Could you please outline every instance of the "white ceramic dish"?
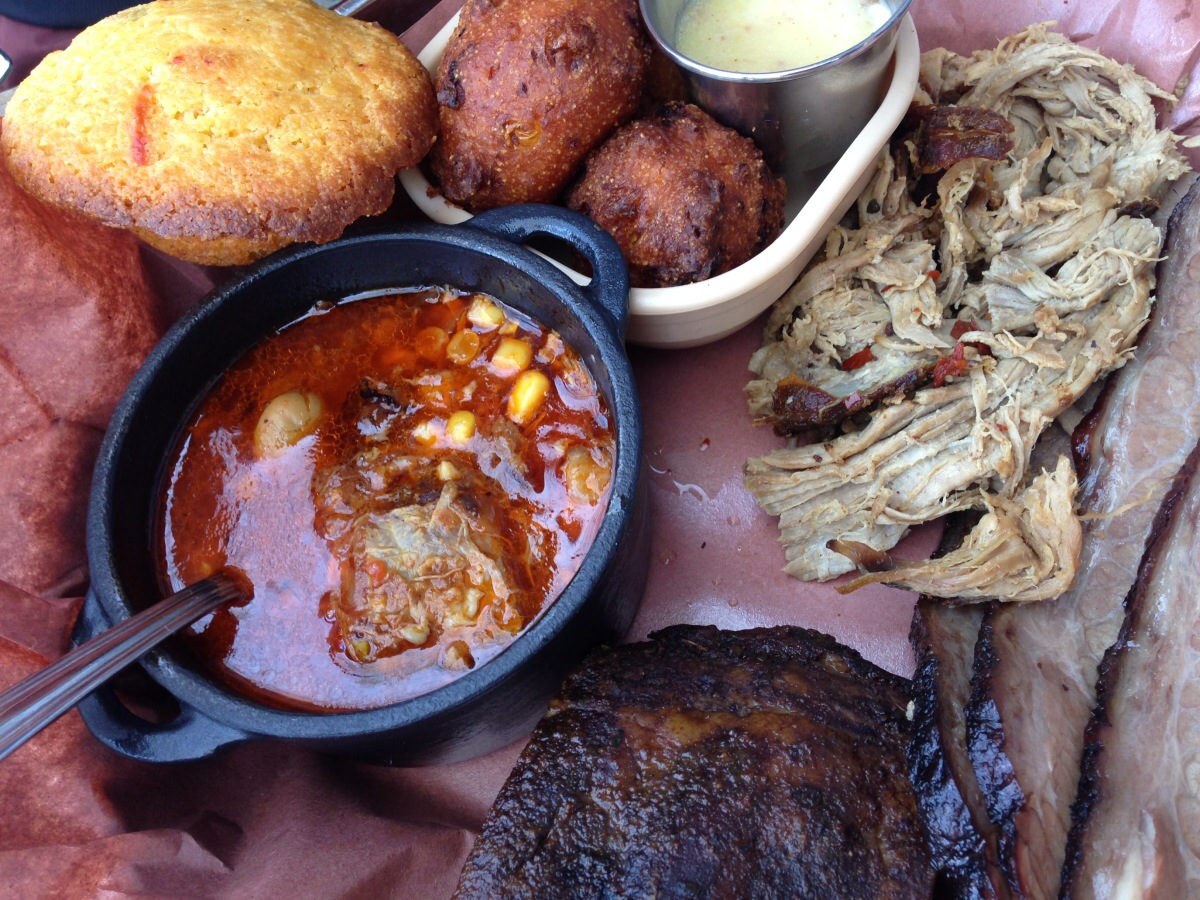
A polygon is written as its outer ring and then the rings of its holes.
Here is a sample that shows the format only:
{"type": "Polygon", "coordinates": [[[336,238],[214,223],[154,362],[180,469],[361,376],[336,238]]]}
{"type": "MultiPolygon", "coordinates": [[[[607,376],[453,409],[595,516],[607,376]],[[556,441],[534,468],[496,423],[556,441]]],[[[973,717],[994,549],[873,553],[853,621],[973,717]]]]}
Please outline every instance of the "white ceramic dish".
{"type": "MultiPolygon", "coordinates": [[[[743,265],[702,282],[669,288],[635,288],[630,291],[630,316],[627,341],[646,346],[682,348],[704,344],[729,335],[754,319],[789,288],[824,241],[825,234],[842,217],[866,184],[879,153],[907,111],[917,84],[920,54],[916,31],[910,15],[905,16],[897,39],[893,76],[878,110],[839,160],[824,172],[816,172],[810,184],[790,184],[785,229],[773,243],[743,265]]],[[[450,225],[471,219],[470,213],[446,201],[418,168],[402,171],[400,182],[415,204],[432,220],[450,225]]],[[[418,58],[433,73],[458,20],[455,15],[419,54],[418,58]]],[[[563,267],[575,280],[585,284],[585,276],[563,267]]]]}

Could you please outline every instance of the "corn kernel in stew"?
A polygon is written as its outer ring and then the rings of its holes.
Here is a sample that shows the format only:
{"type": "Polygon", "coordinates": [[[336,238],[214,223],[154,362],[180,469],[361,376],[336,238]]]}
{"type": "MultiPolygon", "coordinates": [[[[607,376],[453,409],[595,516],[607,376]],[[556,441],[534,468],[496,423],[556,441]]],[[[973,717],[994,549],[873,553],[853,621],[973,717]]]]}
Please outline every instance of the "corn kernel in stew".
{"type": "Polygon", "coordinates": [[[448,438],[456,444],[465,444],[474,436],[476,429],[476,420],[474,414],[465,410],[461,410],[451,415],[447,422],[446,430],[448,438]]]}
{"type": "Polygon", "coordinates": [[[503,374],[514,375],[528,368],[532,359],[532,349],[527,342],[512,338],[504,338],[500,342],[492,356],[491,360],[494,367],[503,374]]]}

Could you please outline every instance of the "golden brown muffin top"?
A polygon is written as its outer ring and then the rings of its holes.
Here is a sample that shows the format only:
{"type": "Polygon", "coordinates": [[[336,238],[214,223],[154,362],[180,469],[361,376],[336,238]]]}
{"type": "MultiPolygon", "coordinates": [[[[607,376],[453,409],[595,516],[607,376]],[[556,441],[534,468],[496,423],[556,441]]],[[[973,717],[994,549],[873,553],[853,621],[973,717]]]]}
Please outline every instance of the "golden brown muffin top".
{"type": "Polygon", "coordinates": [[[421,160],[436,132],[436,103],[428,73],[395,36],[376,25],[338,16],[307,0],[161,0],[120,12],[83,31],[66,50],[50,54],[19,87],[8,107],[0,150],[18,183],[39,198],[170,243],[197,239],[271,248],[294,240],[331,240],[358,216],[382,211],[392,199],[394,173],[421,160]]]}

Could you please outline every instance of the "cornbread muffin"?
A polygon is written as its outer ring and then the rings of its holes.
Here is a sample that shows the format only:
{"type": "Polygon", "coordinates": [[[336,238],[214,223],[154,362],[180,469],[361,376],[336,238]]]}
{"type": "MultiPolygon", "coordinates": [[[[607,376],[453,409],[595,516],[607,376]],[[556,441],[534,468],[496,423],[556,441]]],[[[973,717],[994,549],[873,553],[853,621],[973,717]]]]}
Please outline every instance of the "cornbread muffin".
{"type": "Polygon", "coordinates": [[[567,195],[567,205],[597,222],[613,236],[627,258],[631,284],[636,287],[665,287],[701,281],[731,269],[750,259],[778,236],[784,224],[785,182],[771,172],[754,142],[718,122],[697,106],[673,101],[662,106],[655,114],[627,123],[587,158],[584,174],[567,195]]]}
{"type": "Polygon", "coordinates": [[[574,175],[590,150],[637,111],[650,61],[650,46],[640,22],[636,0],[467,0],[438,67],[436,82],[440,121],[438,140],[430,157],[431,170],[447,199],[475,212],[506,204],[554,201],[574,175]]]}
{"type": "Polygon", "coordinates": [[[35,197],[110,225],[127,228],[161,250],[194,263],[245,264],[295,241],[332,241],[355,219],[384,211],[394,195],[394,173],[417,162],[428,152],[436,133],[436,103],[429,75],[398,38],[378,26],[335,15],[310,0],[161,0],[120,12],[83,31],[66,50],[50,54],[18,88],[8,106],[0,150],[15,180],[35,197]]]}

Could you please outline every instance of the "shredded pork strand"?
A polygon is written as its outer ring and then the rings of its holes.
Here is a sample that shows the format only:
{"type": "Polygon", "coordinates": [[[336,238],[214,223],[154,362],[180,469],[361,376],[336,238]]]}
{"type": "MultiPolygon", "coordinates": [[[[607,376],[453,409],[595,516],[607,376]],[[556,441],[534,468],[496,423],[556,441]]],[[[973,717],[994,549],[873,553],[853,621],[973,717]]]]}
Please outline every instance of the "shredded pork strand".
{"type": "Polygon", "coordinates": [[[811,436],[813,427],[839,429],[828,441],[796,444],[747,462],[743,479],[764,510],[778,517],[789,573],[799,578],[824,580],[849,572],[865,555],[886,553],[912,526],[957,510],[976,509],[986,513],[959,552],[935,561],[900,565],[854,582],[884,581],[959,600],[1033,600],[1054,596],[1072,582],[1079,555],[1074,477],[1065,458],[1050,472],[1031,471],[1030,454],[1041,432],[1101,377],[1124,364],[1149,313],[1163,232],[1142,214],[1187,167],[1171,132],[1157,130],[1152,99],[1167,95],[1130,69],[1037,24],[970,58],[939,50],[924,53],[917,101],[924,108],[952,103],[1001,115],[1011,124],[1012,150],[1002,159],[947,153],[946,171],[930,176],[917,173],[919,131],[894,139],[857,202],[855,221],[832,229],[823,253],[773,309],[751,368],[757,377],[747,387],[751,414],[787,434],[811,436]]]}
{"type": "Polygon", "coordinates": [[[989,510],[959,548],[933,561],[887,561],[888,570],[865,573],[838,590],[845,593],[867,584],[883,582],[928,595],[931,588],[950,593],[960,603],[1002,595],[1016,601],[1052,599],[1067,589],[1078,562],[1082,544],[1082,527],[1072,511],[1078,484],[1068,458],[1060,457],[1053,473],[1043,471],[1012,499],[983,493],[983,501],[989,510]]]}

